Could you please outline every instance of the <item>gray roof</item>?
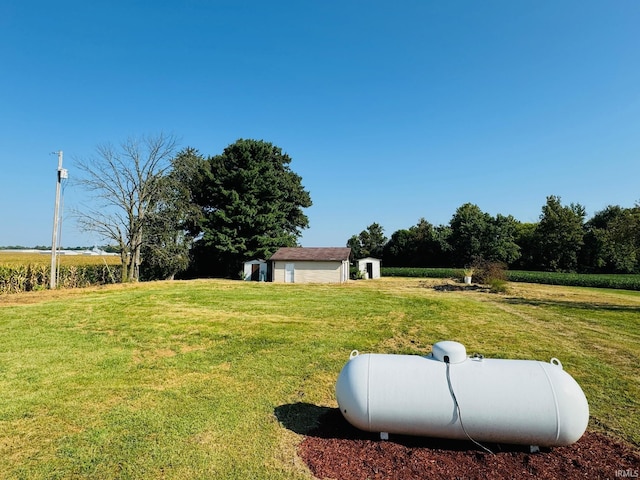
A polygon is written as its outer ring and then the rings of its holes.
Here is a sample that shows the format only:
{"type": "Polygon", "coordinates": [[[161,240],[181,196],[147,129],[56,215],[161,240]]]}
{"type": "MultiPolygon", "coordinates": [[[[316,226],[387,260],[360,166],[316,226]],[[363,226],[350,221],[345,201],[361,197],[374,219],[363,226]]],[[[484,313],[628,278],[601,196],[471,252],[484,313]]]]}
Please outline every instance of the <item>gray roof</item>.
{"type": "Polygon", "coordinates": [[[287,261],[295,260],[300,261],[344,261],[349,259],[351,249],[347,247],[282,247],[271,256],[270,260],[287,261]]]}

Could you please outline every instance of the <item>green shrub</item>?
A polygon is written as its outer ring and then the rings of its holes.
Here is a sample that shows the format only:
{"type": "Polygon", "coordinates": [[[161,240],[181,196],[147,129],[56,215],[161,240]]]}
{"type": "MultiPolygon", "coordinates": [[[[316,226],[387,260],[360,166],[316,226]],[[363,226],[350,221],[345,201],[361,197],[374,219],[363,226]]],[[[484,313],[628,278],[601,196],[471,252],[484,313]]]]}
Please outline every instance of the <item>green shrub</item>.
{"type": "Polygon", "coordinates": [[[491,293],[507,293],[508,289],[507,287],[507,283],[504,279],[493,278],[488,282],[490,289],[491,293]]]}
{"type": "Polygon", "coordinates": [[[477,283],[486,284],[491,284],[494,280],[498,280],[505,282],[507,278],[507,267],[505,263],[486,260],[482,258],[476,258],[469,268],[474,272],[473,277],[477,283]]]}

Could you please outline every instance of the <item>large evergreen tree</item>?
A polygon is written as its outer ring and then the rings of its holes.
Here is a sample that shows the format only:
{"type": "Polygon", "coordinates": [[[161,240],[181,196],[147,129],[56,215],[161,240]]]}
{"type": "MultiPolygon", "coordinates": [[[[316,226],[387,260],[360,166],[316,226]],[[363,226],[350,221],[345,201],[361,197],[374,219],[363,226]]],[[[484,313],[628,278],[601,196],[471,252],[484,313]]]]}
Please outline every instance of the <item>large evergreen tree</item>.
{"type": "Polygon", "coordinates": [[[242,261],[253,258],[267,258],[280,247],[295,246],[302,230],[308,226],[308,219],[302,210],[312,205],[309,193],[303,188],[301,177],[290,169],[291,158],[278,147],[264,141],[240,139],[223,150],[222,154],[212,157],[201,163],[191,183],[192,197],[201,210],[201,218],[192,233],[201,235],[193,252],[198,275],[233,276],[240,270],[242,261]]]}

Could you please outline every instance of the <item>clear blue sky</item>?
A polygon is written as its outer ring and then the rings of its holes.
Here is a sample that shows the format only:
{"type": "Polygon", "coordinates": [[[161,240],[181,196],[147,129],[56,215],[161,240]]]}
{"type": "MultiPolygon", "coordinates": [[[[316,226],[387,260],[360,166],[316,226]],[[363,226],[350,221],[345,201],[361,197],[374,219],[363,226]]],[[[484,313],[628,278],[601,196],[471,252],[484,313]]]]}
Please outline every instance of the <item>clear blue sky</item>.
{"type": "MultiPolygon", "coordinates": [[[[278,145],[294,159],[291,165],[309,191],[314,205],[306,211],[311,223],[301,238],[302,246],[340,246],[374,221],[384,226],[386,234],[415,225],[422,216],[434,224],[446,224],[459,206],[471,201],[490,214],[510,214],[525,222],[537,221],[547,195],[560,195],[564,204],[582,203],[590,216],[610,204],[632,207],[640,198],[640,2],[636,0],[550,0],[380,1],[134,0],[86,1],[2,0],[0,6],[0,245],[51,245],[57,157],[49,152],[64,150],[64,165],[74,177],[74,160],[92,157],[98,144],[148,134],[171,133],[206,155],[215,155],[239,138],[263,139],[278,145]]],[[[63,224],[63,246],[91,245],[102,240],[79,231],[68,216],[63,224]]],[[[65,188],[64,212],[87,201],[70,182],[65,188]]]]}

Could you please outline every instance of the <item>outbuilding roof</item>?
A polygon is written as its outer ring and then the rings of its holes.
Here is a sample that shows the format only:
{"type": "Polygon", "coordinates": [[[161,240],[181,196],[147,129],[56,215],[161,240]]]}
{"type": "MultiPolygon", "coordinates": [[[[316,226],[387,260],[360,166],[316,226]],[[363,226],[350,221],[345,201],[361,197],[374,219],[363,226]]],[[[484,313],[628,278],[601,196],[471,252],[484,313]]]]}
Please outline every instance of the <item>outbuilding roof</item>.
{"type": "Polygon", "coordinates": [[[271,256],[270,260],[287,261],[344,261],[349,259],[351,249],[347,247],[282,247],[271,256]]]}

